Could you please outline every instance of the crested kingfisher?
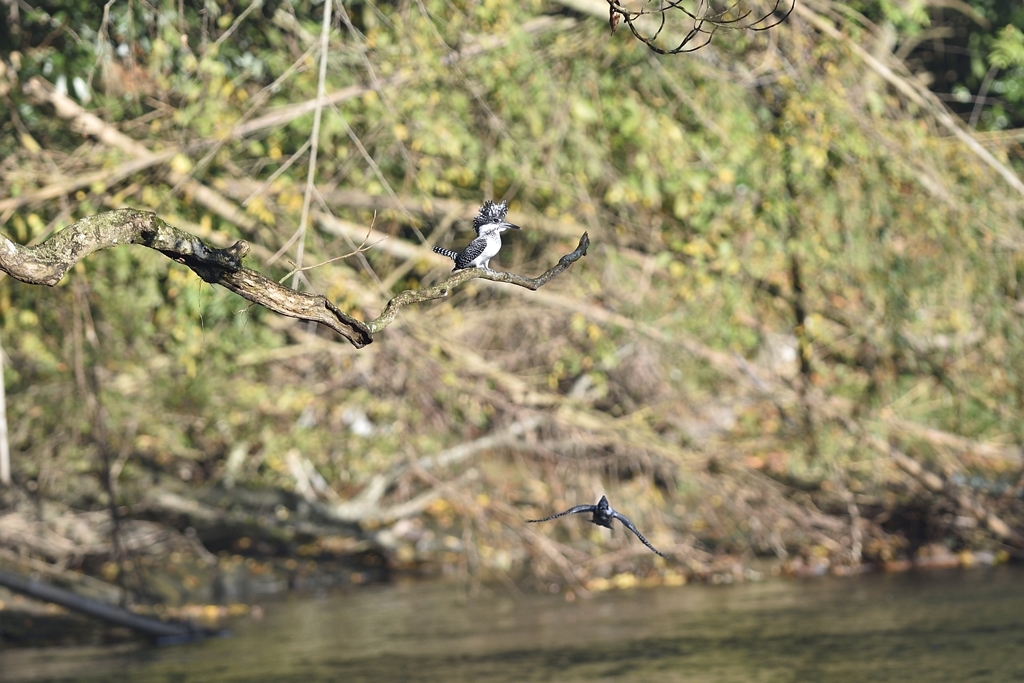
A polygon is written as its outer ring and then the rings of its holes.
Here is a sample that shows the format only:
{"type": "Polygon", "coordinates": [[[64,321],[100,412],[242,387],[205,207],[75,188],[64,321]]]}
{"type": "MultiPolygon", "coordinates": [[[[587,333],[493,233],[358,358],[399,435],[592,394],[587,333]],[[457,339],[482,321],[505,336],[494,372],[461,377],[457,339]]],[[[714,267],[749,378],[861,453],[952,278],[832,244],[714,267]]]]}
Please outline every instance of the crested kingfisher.
{"type": "Polygon", "coordinates": [[[496,203],[490,200],[486,200],[472,223],[477,236],[463,251],[459,252],[434,246],[432,251],[450,258],[455,262],[454,270],[473,268],[489,269],[489,260],[495,256],[502,247],[500,233],[508,228],[520,230],[520,226],[509,223],[505,220],[507,213],[507,203],[503,201],[496,203]]]}
{"type": "Polygon", "coordinates": [[[527,521],[533,523],[547,521],[571,514],[593,513],[590,522],[610,529],[612,520],[617,519],[628,529],[636,535],[642,543],[661,557],[668,559],[666,555],[657,549],[642,535],[631,521],[623,515],[611,508],[606,496],[602,495],[600,501],[595,505],[578,505],[567,510],[541,519],[527,521]]]}

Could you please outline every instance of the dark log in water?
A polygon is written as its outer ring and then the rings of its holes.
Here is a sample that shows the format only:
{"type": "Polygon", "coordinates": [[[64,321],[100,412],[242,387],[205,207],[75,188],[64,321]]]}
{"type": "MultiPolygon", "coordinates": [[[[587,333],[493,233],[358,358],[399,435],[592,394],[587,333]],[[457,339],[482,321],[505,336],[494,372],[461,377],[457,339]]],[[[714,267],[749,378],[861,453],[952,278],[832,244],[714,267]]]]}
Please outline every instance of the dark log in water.
{"type": "Polygon", "coordinates": [[[118,607],[84,597],[41,581],[24,577],[14,573],[0,570],[0,585],[34,598],[48,602],[121,626],[126,627],[154,640],[159,644],[172,644],[194,640],[221,634],[219,632],[199,628],[185,622],[167,622],[133,613],[118,607]]]}

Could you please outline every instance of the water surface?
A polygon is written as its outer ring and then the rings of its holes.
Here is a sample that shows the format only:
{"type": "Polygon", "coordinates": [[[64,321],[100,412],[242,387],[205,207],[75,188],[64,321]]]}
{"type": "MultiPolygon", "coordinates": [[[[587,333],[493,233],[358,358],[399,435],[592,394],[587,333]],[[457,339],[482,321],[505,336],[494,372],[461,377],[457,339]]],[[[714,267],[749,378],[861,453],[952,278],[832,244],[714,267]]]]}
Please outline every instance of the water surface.
{"type": "Polygon", "coordinates": [[[431,583],[388,586],[266,604],[264,619],[235,625],[233,637],[167,648],[118,649],[84,648],[9,651],[0,655],[0,681],[252,682],[527,681],[839,682],[984,681],[1024,680],[1024,572],[1014,567],[838,579],[784,580],[724,587],[692,586],[610,592],[568,604],[562,595],[511,596],[501,591],[468,600],[455,584],[431,583]]]}

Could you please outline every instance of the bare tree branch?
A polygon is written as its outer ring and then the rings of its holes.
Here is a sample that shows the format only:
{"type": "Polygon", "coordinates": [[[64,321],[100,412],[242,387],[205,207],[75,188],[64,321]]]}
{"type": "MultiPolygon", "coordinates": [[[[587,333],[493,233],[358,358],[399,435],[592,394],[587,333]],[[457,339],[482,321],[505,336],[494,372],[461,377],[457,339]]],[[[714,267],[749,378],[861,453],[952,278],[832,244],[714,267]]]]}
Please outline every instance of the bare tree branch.
{"type": "Polygon", "coordinates": [[[99,250],[125,244],[137,244],[157,250],[172,259],[189,267],[207,282],[220,285],[250,301],[282,315],[323,324],[345,338],[358,349],[372,343],[374,334],[391,324],[403,306],[447,297],[455,287],[475,277],[515,285],[535,290],[544,285],[586,254],[590,238],[584,233],[575,251],[562,257],[558,263],[537,278],[480,269],[458,270],[440,283],[428,288],[401,292],[392,299],[378,318],[367,323],[351,317],[323,296],[301,292],[286,287],[243,265],[241,260],[249,253],[250,245],[242,240],[225,249],[213,248],[194,235],[169,225],[153,213],[132,209],[119,209],[81,219],[35,246],[19,245],[0,233],[0,270],[21,282],[51,286],[55,286],[78,261],[99,250]]]}
{"type": "Polygon", "coordinates": [[[559,4],[577,11],[599,17],[607,16],[610,28],[613,34],[620,22],[624,22],[636,39],[648,46],[655,53],[666,55],[694,52],[708,45],[718,30],[740,30],[765,31],[782,23],[793,10],[797,0],[767,0],[771,7],[759,7],[760,3],[743,0],[720,2],[707,0],[607,0],[607,8],[598,0],[556,0],[559,4]],[[667,18],[671,15],[676,17],[671,21],[667,18]]]}
{"type": "Polygon", "coordinates": [[[378,318],[366,324],[371,335],[392,323],[398,312],[402,307],[415,303],[420,303],[449,296],[453,288],[471,279],[477,278],[516,285],[535,291],[568,268],[572,264],[585,255],[590,244],[589,235],[585,231],[580,239],[577,249],[561,258],[557,264],[536,278],[527,278],[518,274],[500,272],[477,268],[456,271],[442,282],[427,288],[403,291],[390,300],[378,318]]]}

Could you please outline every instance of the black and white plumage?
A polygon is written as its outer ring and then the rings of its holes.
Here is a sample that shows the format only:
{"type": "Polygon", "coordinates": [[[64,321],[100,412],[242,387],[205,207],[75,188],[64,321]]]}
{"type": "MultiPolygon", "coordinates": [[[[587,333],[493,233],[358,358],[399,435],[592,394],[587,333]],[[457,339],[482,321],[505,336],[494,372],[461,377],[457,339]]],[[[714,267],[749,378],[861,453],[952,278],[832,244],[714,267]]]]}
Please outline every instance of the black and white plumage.
{"type": "Polygon", "coordinates": [[[595,524],[611,529],[611,521],[616,518],[628,529],[634,533],[644,545],[660,556],[667,559],[666,555],[658,550],[642,535],[631,521],[623,515],[611,508],[606,496],[602,495],[600,501],[595,505],[578,505],[563,512],[540,519],[527,521],[531,523],[542,522],[573,514],[592,513],[593,517],[590,521],[595,524]]]}
{"type": "Polygon", "coordinates": [[[505,221],[507,213],[507,203],[503,201],[496,203],[487,199],[474,219],[474,226],[477,236],[461,253],[435,246],[433,250],[437,253],[450,258],[455,262],[455,270],[478,267],[489,270],[489,260],[497,254],[501,247],[500,233],[507,229],[522,229],[518,226],[505,221]]]}

